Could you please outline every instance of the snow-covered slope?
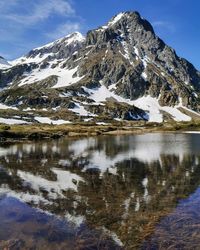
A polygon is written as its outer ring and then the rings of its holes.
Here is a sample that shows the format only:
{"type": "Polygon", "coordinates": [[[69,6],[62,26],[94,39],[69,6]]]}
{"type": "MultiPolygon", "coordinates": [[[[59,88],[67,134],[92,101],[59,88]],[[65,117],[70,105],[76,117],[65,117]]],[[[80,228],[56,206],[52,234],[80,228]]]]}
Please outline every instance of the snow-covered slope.
{"type": "Polygon", "coordinates": [[[188,116],[181,112],[178,108],[183,107],[181,102],[176,106],[172,107],[164,106],[160,106],[159,101],[159,100],[148,95],[149,96],[144,96],[136,100],[132,100],[121,97],[115,94],[103,85],[99,88],[94,90],[85,89],[85,91],[89,92],[90,96],[90,98],[94,100],[96,104],[102,105],[107,99],[112,98],[116,100],[117,102],[126,103],[130,105],[133,105],[146,111],[148,115],[148,120],[151,122],[162,122],[163,120],[163,112],[169,113],[175,121],[191,121],[191,117],[188,116]]]}
{"type": "Polygon", "coordinates": [[[34,49],[24,56],[11,62],[13,67],[16,67],[22,65],[30,65],[30,70],[25,70],[21,76],[18,82],[18,86],[22,86],[27,84],[31,84],[36,82],[41,81],[52,76],[57,76],[57,84],[55,81],[55,88],[58,87],[69,86],[67,85],[75,83],[83,77],[72,77],[77,71],[77,67],[71,68],[65,67],[64,65],[67,59],[69,59],[81,46],[85,39],[78,31],[74,33],[69,35],[63,38],[59,39],[54,42],[48,44],[34,49]]]}

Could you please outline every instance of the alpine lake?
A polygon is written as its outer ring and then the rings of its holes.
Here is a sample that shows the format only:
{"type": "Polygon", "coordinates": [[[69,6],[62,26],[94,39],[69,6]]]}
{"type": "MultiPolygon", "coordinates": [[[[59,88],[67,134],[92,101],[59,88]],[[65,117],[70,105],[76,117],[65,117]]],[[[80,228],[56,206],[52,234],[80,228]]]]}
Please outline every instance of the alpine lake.
{"type": "Polygon", "coordinates": [[[104,136],[81,138],[65,138],[54,140],[19,143],[0,147],[0,249],[37,249],[41,250],[68,249],[72,250],[99,249],[182,249],[200,249],[200,133],[148,133],[135,135],[104,136]]]}

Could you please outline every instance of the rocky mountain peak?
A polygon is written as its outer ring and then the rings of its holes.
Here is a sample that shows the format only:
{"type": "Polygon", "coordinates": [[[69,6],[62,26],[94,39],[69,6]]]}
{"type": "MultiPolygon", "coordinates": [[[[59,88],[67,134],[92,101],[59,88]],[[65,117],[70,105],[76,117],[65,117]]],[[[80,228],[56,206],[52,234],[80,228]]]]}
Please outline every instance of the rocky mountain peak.
{"type": "Polygon", "coordinates": [[[148,31],[152,32],[154,35],[154,31],[152,26],[148,21],[141,17],[139,13],[137,12],[132,12],[128,11],[130,12],[122,12],[115,16],[106,24],[100,27],[96,30],[99,31],[104,32],[105,30],[110,29],[117,31],[118,30],[124,31],[128,31],[130,32],[132,30],[137,31],[137,29],[142,30],[147,32],[148,31]]]}
{"type": "MultiPolygon", "coordinates": [[[[161,39],[157,38],[155,34],[152,25],[148,21],[141,17],[138,12],[128,12],[124,12],[120,13],[111,19],[106,25],[102,26],[97,29],[89,31],[86,38],[86,42],[87,46],[98,44],[98,47],[102,46],[103,43],[114,43],[127,42],[133,48],[134,46],[139,47],[144,46],[142,47],[152,46],[153,40],[156,40],[157,47],[165,46],[161,39]]],[[[143,49],[139,49],[138,52],[141,53],[143,49]]]]}
{"type": "Polygon", "coordinates": [[[87,57],[86,61],[91,61],[87,64],[90,65],[86,70],[79,70],[84,74],[89,71],[94,77],[94,81],[101,80],[107,87],[117,83],[118,88],[114,89],[116,93],[132,100],[134,100],[146,94],[158,99],[161,105],[184,105],[194,109],[197,102],[197,96],[196,91],[200,91],[200,81],[199,72],[188,61],[177,56],[176,51],[164,43],[155,33],[152,26],[148,21],[141,17],[138,12],[122,12],[114,17],[105,25],[98,28],[99,29],[89,31],[86,38],[86,45],[91,48],[91,56],[87,57]]]}
{"type": "Polygon", "coordinates": [[[149,31],[153,33],[154,33],[153,27],[152,26],[148,21],[141,17],[139,13],[135,11],[136,12],[126,11],[128,12],[123,12],[119,14],[114,17],[109,21],[107,26],[103,26],[105,29],[105,27],[114,28],[131,29],[131,27],[136,27],[142,29],[146,30],[144,31],[149,31]]]}

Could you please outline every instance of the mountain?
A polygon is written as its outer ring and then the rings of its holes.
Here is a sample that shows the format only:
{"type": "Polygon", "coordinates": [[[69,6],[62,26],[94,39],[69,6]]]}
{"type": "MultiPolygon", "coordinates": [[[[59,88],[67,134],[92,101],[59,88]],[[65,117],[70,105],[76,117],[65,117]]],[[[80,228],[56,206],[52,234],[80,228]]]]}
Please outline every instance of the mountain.
{"type": "Polygon", "coordinates": [[[11,66],[1,55],[0,58],[0,69],[5,69],[11,66]]]}
{"type": "Polygon", "coordinates": [[[0,93],[0,108],[4,109],[10,107],[12,111],[4,113],[3,119],[10,118],[10,114],[18,115],[23,122],[44,122],[58,124],[71,121],[92,121],[101,122],[117,120],[143,120],[155,122],[161,122],[169,120],[182,121],[189,121],[193,119],[199,119],[200,103],[200,72],[190,63],[176,54],[175,50],[166,45],[155,33],[150,23],[141,17],[138,12],[123,12],[112,18],[107,24],[87,33],[86,38],[77,32],[44,46],[32,50],[26,55],[12,62],[8,68],[0,70],[0,88],[4,89],[0,93]]]}

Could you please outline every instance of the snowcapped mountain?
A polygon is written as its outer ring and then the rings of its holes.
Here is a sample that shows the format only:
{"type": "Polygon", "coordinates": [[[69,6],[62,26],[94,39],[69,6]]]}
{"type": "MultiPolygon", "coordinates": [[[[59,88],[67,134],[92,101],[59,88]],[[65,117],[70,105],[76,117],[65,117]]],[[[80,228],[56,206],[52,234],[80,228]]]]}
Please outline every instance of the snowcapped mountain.
{"type": "Polygon", "coordinates": [[[91,121],[131,120],[146,120],[154,122],[160,122],[172,119],[176,121],[188,121],[200,118],[199,112],[200,74],[190,62],[177,56],[175,51],[164,43],[155,33],[150,23],[144,19],[136,12],[123,12],[114,17],[105,25],[88,32],[85,38],[78,32],[74,33],[47,45],[34,49],[24,56],[14,61],[6,68],[0,70],[0,88],[4,88],[0,93],[0,102],[17,110],[22,118],[31,121],[42,121],[36,117],[48,117],[50,122],[60,119],[71,121],[91,121]]]}
{"type": "Polygon", "coordinates": [[[84,36],[78,32],[69,35],[63,38],[57,40],[44,46],[36,48],[32,50],[26,55],[22,57],[11,62],[13,66],[21,64],[25,64],[34,63],[38,64],[45,61],[62,60],[71,56],[75,52],[80,49],[81,45],[85,40],[84,36]]]}

